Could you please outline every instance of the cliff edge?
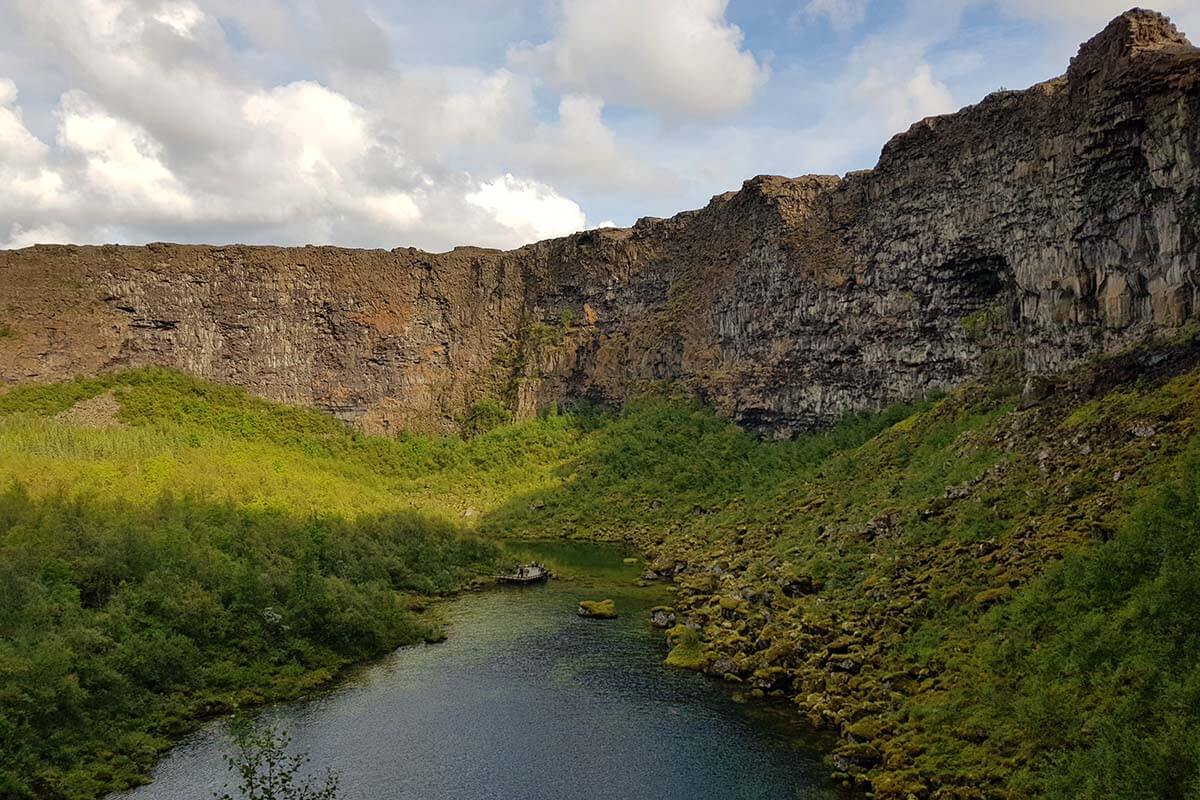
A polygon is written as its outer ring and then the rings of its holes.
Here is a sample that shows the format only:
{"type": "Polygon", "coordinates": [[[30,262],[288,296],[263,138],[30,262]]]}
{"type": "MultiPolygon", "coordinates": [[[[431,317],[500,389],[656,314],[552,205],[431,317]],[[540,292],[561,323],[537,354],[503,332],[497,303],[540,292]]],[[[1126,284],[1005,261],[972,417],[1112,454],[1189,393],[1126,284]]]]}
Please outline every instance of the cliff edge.
{"type": "Polygon", "coordinates": [[[0,383],[47,380],[147,364],[176,367],[209,379],[234,383],[266,397],[328,409],[373,431],[452,429],[482,399],[502,400],[520,417],[548,403],[578,398],[618,403],[655,381],[682,385],[740,424],[782,437],[824,424],[851,410],[872,410],[1000,370],[1032,375],[1060,371],[1094,354],[1111,352],[1192,321],[1200,302],[1200,53],[1157,12],[1133,9],[1081,47],[1065,75],[1021,91],[998,92],[957,113],[923,120],[887,143],[874,170],[838,176],[759,177],[695,210],[665,220],[643,219],[629,229],[598,229],[505,252],[464,247],[444,254],[323,247],[43,246],[0,252],[0,383]]]}

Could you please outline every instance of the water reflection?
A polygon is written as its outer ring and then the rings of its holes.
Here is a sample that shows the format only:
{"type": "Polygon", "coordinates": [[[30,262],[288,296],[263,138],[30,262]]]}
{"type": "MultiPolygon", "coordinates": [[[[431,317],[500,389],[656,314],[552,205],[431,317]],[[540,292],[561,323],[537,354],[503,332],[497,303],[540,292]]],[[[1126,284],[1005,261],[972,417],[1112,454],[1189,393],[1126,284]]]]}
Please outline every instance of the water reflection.
{"type": "MultiPolygon", "coordinates": [[[[601,798],[717,800],[831,797],[818,751],[793,716],[758,705],[738,705],[721,687],[697,675],[663,668],[661,634],[648,626],[648,609],[664,600],[664,589],[631,586],[641,567],[623,563],[621,550],[554,542],[513,558],[535,556],[570,579],[528,588],[519,587],[466,595],[447,604],[450,638],[443,644],[406,648],[355,674],[337,689],[316,700],[274,708],[266,714],[292,733],[297,748],[309,751],[315,768],[331,766],[339,772],[346,800],[494,800],[501,797],[541,800],[597,800],[601,798]],[[613,621],[584,620],[573,613],[578,599],[614,597],[621,616],[613,621]]],[[[220,791],[227,778],[221,754],[228,745],[221,727],[214,724],[168,755],[151,784],[121,796],[125,800],[203,800],[220,791]]]]}

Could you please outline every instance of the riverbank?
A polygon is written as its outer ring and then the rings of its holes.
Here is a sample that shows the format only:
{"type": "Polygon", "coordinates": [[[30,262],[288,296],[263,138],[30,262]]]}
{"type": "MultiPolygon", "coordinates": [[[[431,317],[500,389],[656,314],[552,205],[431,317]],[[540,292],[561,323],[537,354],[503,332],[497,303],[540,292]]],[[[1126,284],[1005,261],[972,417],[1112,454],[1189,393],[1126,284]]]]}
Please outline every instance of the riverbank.
{"type": "MultiPolygon", "coordinates": [[[[625,548],[559,541],[517,545],[513,552],[549,563],[564,579],[533,587],[497,587],[441,601],[449,636],[443,644],[403,648],[378,661],[353,670],[344,681],[308,701],[267,709],[268,718],[294,735],[298,748],[309,751],[316,773],[330,765],[342,773],[342,795],[351,800],[385,796],[402,800],[470,800],[517,796],[540,800],[586,800],[613,795],[632,800],[772,800],[783,797],[829,800],[833,795],[821,759],[827,742],[779,706],[738,704],[719,682],[664,667],[661,641],[649,624],[649,610],[671,594],[664,586],[638,587],[633,584],[644,564],[625,564],[625,548]],[[573,613],[578,600],[595,593],[613,597],[622,615],[614,620],[584,620],[573,613]]],[[[220,791],[225,772],[221,757],[228,744],[219,725],[188,739],[159,765],[153,783],[119,800],[193,800],[220,791]]]]}
{"type": "Polygon", "coordinates": [[[425,612],[427,592],[449,593],[488,568],[499,552],[492,544],[465,537],[433,521],[413,516],[379,515],[349,521],[335,517],[294,517],[196,501],[161,499],[151,509],[62,497],[34,498],[18,485],[0,494],[0,595],[6,599],[0,617],[0,689],[3,693],[0,721],[6,743],[0,760],[6,797],[89,798],[141,780],[160,752],[198,719],[308,692],[333,678],[340,669],[407,644],[441,637],[425,612]]]}
{"type": "Polygon", "coordinates": [[[1200,413],[1200,347],[1190,339],[1153,345],[1025,390],[1001,381],[963,389],[935,402],[843,426],[826,435],[779,446],[756,443],[701,411],[667,405],[635,406],[606,428],[603,444],[573,466],[577,479],[555,492],[520,498],[483,523],[486,527],[630,541],[650,556],[655,579],[676,585],[675,618],[698,633],[702,656],[686,660],[756,696],[789,697],[799,712],[842,736],[830,760],[839,780],[891,798],[1076,797],[1083,785],[1088,796],[1169,797],[1200,770],[1191,746],[1200,740],[1194,692],[1196,640],[1171,632],[1196,629],[1184,610],[1196,607],[1187,570],[1195,551],[1196,422],[1200,413]]]}

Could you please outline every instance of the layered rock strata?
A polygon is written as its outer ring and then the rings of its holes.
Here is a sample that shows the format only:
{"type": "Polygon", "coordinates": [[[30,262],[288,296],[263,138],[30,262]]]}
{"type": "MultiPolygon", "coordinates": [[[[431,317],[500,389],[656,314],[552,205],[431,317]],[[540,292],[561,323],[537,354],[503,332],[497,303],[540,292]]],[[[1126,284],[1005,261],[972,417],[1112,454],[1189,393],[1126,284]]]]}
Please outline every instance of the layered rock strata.
{"type": "Polygon", "coordinates": [[[758,177],[700,209],[665,219],[642,219],[630,229],[598,229],[505,252],[464,247],[438,255],[412,250],[180,246],[39,246],[0,255],[0,381],[49,380],[138,365],[169,365],[215,380],[236,383],[266,397],[328,409],[373,431],[454,429],[483,399],[500,400],[521,416],[552,402],[582,398],[618,403],[658,381],[683,386],[743,425],[784,437],[853,411],[874,409],[956,385],[996,368],[1046,374],[1189,322],[1200,304],[1200,54],[1162,15],[1134,9],[1083,46],[1065,75],[1024,91],[1000,91],[954,114],[925,119],[887,143],[875,169],[842,176],[758,177]]]}

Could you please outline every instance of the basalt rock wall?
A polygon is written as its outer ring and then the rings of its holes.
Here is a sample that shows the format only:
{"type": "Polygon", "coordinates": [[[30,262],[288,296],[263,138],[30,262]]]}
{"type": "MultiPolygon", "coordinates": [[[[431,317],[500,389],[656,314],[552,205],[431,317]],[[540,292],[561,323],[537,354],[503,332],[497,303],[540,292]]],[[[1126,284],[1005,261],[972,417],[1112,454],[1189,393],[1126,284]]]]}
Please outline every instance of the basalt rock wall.
{"type": "Polygon", "coordinates": [[[787,435],[828,422],[850,410],[872,410],[1003,369],[1031,375],[1049,373],[1189,323],[1200,309],[1200,53],[1159,14],[1136,10],[1119,17],[1082,48],[1065,75],[1022,91],[999,92],[955,114],[923,120],[885,145],[876,169],[842,176],[756,177],[702,209],[621,229],[594,230],[505,252],[464,247],[444,254],[322,247],[42,246],[0,253],[0,381],[48,380],[138,365],[164,365],[240,385],[267,397],[325,408],[374,430],[454,428],[481,399],[500,400],[522,416],[552,402],[583,397],[617,403],[659,381],[688,388],[727,416],[771,435],[787,435]]]}

